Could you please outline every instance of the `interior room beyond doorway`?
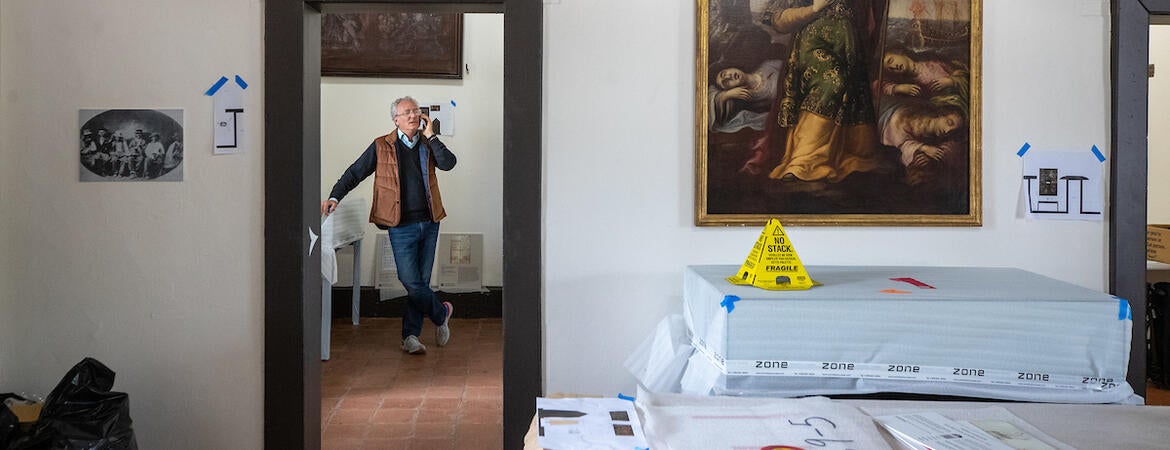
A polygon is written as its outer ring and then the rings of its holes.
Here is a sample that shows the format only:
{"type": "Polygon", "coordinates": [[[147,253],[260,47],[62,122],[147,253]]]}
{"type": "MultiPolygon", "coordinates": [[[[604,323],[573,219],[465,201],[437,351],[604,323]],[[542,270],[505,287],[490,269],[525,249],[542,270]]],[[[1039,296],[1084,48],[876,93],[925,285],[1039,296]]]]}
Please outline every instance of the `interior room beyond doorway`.
{"type": "MultiPolygon", "coordinates": [[[[323,445],[327,448],[444,448],[468,440],[468,435],[499,442],[491,448],[502,446],[502,323],[500,309],[502,281],[503,39],[503,16],[499,14],[463,14],[463,58],[461,79],[360,77],[322,77],[321,85],[321,193],[325,195],[339,176],[372,139],[393,129],[389,107],[394,100],[408,94],[424,106],[434,105],[449,109],[454,122],[443,124],[439,137],[459,158],[454,170],[438,174],[447,217],[441,222],[440,232],[482,234],[482,264],[479,278],[484,290],[450,289],[437,295],[456,304],[450,345],[440,348],[428,339],[432,328],[428,321],[421,337],[428,350],[426,355],[405,355],[398,346],[401,323],[400,315],[403,303],[400,286],[387,286],[385,269],[391,268],[379,250],[386,233],[368,224],[362,241],[358,279],[363,292],[360,324],[350,324],[349,309],[354,247],[343,247],[338,254],[338,275],[333,298],[335,310],[331,336],[330,359],[322,364],[321,417],[323,445]]],[[[369,177],[344,199],[368,205],[374,177],[369,177]]],[[[437,256],[432,286],[438,289],[441,257],[437,256]]]]}

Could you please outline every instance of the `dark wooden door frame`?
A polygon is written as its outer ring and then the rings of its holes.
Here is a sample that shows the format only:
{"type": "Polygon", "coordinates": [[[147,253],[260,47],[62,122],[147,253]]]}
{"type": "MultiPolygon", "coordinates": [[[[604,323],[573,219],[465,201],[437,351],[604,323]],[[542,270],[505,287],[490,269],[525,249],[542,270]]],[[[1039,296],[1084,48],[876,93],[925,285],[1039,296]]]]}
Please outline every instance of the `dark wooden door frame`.
{"type": "Polygon", "coordinates": [[[320,251],[309,254],[309,230],[319,233],[320,171],[320,11],[381,9],[403,7],[418,10],[504,13],[503,281],[506,288],[504,300],[503,410],[505,448],[520,448],[542,388],[541,278],[542,82],[542,0],[392,0],[338,1],[266,0],[264,45],[265,187],[264,446],[268,449],[320,449],[320,251]]]}
{"type": "Polygon", "coordinates": [[[1149,27],[1152,17],[1170,15],[1170,0],[1111,0],[1112,141],[1111,150],[1109,240],[1109,285],[1111,293],[1130,301],[1133,313],[1131,352],[1128,380],[1138,394],[1144,396],[1146,389],[1146,292],[1145,285],[1146,263],[1146,236],[1148,173],[1148,97],[1149,27]]]}

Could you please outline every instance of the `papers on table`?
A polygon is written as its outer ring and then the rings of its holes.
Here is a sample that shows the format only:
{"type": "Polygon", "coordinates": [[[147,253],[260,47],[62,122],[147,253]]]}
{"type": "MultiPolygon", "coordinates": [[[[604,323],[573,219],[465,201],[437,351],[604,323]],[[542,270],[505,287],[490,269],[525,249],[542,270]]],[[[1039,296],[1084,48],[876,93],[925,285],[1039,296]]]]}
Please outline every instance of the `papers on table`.
{"type": "Polygon", "coordinates": [[[704,396],[652,393],[639,388],[637,402],[608,398],[537,399],[539,446],[548,449],[634,449],[647,448],[679,450],[736,450],[765,448],[868,449],[895,448],[919,450],[1076,450],[1000,406],[958,406],[951,408],[938,403],[910,406],[896,402],[859,408],[823,397],[808,397],[795,399],[704,396]]]}
{"type": "Polygon", "coordinates": [[[749,397],[696,396],[669,394],[651,394],[639,388],[638,407],[644,414],[647,439],[655,449],[666,448],[673,450],[725,450],[791,448],[826,450],[873,449],[889,448],[872,419],[854,407],[822,397],[811,397],[792,399],[749,397]]]}
{"type": "Polygon", "coordinates": [[[915,450],[1013,450],[969,423],[953,421],[933,412],[919,413],[876,417],[875,420],[894,436],[905,448],[915,450]]]}
{"type": "Polygon", "coordinates": [[[1070,449],[1072,448],[1048,436],[1002,408],[992,407],[951,413],[949,418],[938,412],[914,412],[902,414],[874,416],[874,420],[884,428],[906,449],[919,450],[1043,450],[1070,449]]]}
{"type": "Polygon", "coordinates": [[[334,248],[338,248],[363,238],[368,220],[369,207],[365,198],[361,197],[344,199],[329,217],[334,220],[331,239],[334,248]]]}
{"type": "Polygon", "coordinates": [[[537,398],[538,434],[538,443],[542,448],[559,450],[582,449],[623,449],[628,450],[648,448],[639,419],[632,401],[616,398],[565,398],[561,399],[537,398]]]}
{"type": "Polygon", "coordinates": [[[337,282],[337,274],[336,249],[362,239],[365,231],[365,221],[363,216],[368,207],[365,199],[360,197],[346,198],[343,203],[339,203],[333,213],[325,217],[321,225],[322,257],[322,275],[331,285],[337,282]]]}
{"type": "Polygon", "coordinates": [[[328,215],[322,223],[321,228],[321,242],[322,252],[321,256],[322,268],[322,274],[326,281],[331,285],[335,284],[337,280],[337,273],[336,254],[332,239],[334,232],[334,215],[328,215]]]}

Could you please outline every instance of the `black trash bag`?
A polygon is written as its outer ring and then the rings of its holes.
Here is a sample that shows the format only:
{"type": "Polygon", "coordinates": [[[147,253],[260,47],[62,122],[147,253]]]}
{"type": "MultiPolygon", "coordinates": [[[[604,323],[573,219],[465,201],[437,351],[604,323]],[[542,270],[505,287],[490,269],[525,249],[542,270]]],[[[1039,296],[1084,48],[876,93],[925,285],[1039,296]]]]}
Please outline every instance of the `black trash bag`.
{"type": "Polygon", "coordinates": [[[1170,389],[1170,282],[1159,282],[1148,285],[1147,302],[1147,378],[1157,387],[1163,389],[1170,389]]]}
{"type": "Polygon", "coordinates": [[[48,396],[31,437],[24,438],[13,444],[10,450],[73,449],[98,450],[138,450],[129,412],[128,394],[110,391],[114,383],[115,373],[99,361],[87,357],[72,368],[48,396]]]}
{"type": "Polygon", "coordinates": [[[4,404],[4,399],[15,396],[10,394],[0,394],[0,449],[8,448],[11,442],[20,437],[20,432],[19,421],[16,415],[4,404]]]}

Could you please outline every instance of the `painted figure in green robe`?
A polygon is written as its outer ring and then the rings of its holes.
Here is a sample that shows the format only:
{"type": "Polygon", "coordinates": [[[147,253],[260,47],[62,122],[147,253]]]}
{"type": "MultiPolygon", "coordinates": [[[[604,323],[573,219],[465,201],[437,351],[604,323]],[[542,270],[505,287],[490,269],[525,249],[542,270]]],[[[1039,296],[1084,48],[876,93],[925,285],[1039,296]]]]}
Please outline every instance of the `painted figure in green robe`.
{"type": "Polygon", "coordinates": [[[777,125],[788,130],[781,162],[768,173],[771,178],[787,181],[818,181],[837,182],[854,173],[882,170],[873,98],[869,83],[867,48],[861,27],[873,28],[874,18],[867,1],[854,2],[847,0],[775,0],[762,16],[762,22],[771,26],[781,33],[793,33],[792,49],[777,108],[777,125]]]}

